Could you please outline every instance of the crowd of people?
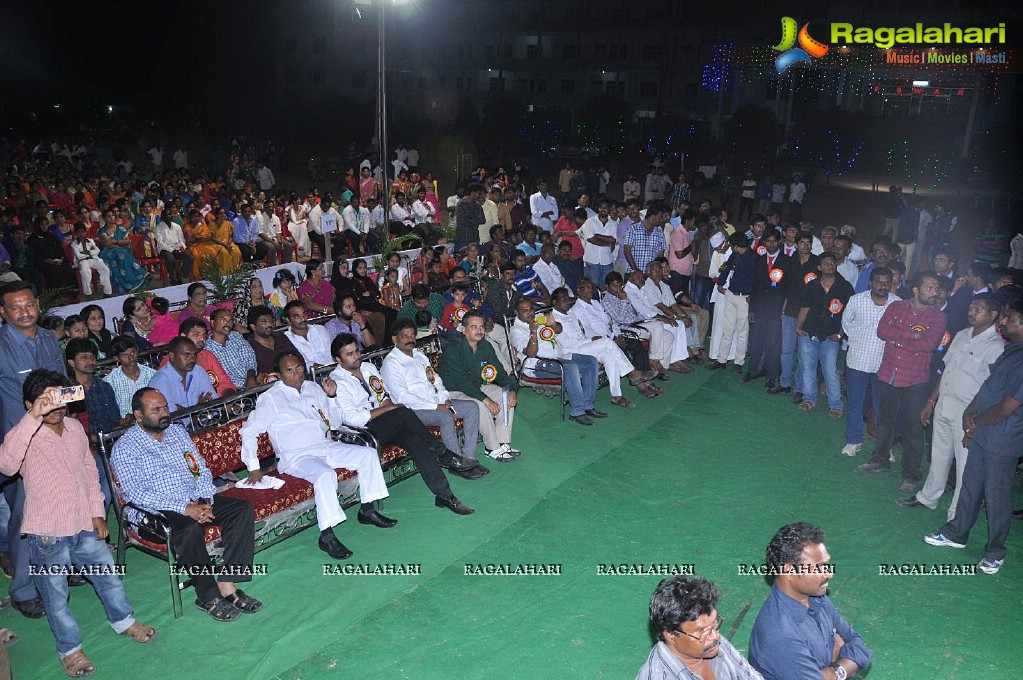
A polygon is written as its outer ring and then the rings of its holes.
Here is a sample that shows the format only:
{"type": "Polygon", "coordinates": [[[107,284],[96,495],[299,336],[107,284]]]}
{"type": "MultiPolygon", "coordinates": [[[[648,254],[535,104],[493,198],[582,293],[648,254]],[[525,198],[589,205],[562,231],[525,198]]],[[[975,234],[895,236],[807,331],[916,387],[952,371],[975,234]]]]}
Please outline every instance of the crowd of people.
{"type": "MultiPolygon", "coordinates": [[[[852,226],[816,228],[802,218],[802,194],[734,225],[727,209],[691,202],[684,176],[644,202],[636,194],[615,202],[572,181],[556,198],[541,178],[531,194],[516,175],[483,173],[440,205],[431,175],[399,163],[387,197],[368,160],[343,178],[337,194],[276,192],[272,177],[257,171],[250,182],[213,180],[176,166],[147,179],[129,176],[7,174],[3,227],[10,246],[0,298],[0,391],[4,434],[0,462],[10,514],[2,566],[14,575],[9,595],[22,615],[48,618],[64,668],[76,677],[92,670],[67,603],[67,575],[38,569],[75,563],[110,571],[113,562],[102,544],[111,497],[97,448],[97,434],[126,427],[109,459],[128,503],[169,517],[177,556],[186,567],[209,567],[202,526],[220,524],[231,576],[196,580],[196,606],[220,622],[256,613],[263,604],[238,588],[252,562],[252,506],[219,498],[209,470],[173,413],[269,382],[241,431],[248,484],[263,480],[256,439],[267,432],[284,471],[313,485],[321,550],[337,560],[353,555],[336,533],[345,516],[337,498],[337,466],[359,472],[359,522],[387,529],[397,523],[374,506],[388,494],[375,450],[333,441],[325,435],[344,424],[368,428],[382,444],[396,443],[409,451],[438,506],[464,516],[474,511],[453,495],[446,474],[477,480],[491,472],[479,458],[511,463],[523,453],[513,443],[518,392],[532,380],[555,380],[565,386],[571,422],[589,428],[611,415],[595,406],[601,371],[616,408],[637,408],[625,390],[656,400],[672,377],[728,368],[747,385],[763,379],[767,395],[787,394],[807,413],[825,396],[830,417],[844,425],[847,457],[859,455],[866,435],[875,436],[874,451],[859,470],[873,474],[891,469],[893,444],[901,441],[903,490],[917,495],[896,499],[900,506],[935,508],[946,490],[954,492],[947,523],[924,539],[933,545],[963,548],[985,499],[989,538],[979,569],[994,575],[1002,565],[1012,512],[1013,472],[1023,441],[1023,300],[1016,271],[980,259],[962,264],[947,224],[915,251],[884,232],[863,249],[852,226]],[[40,317],[36,286],[74,286],[77,266],[84,298],[96,272],[103,294],[136,292],[146,284],[151,257],[176,281],[189,281],[187,305],[175,312],[162,297],[128,296],[118,328],[111,328],[98,304],[67,318],[40,317]],[[304,278],[280,269],[268,294],[253,276],[240,299],[211,305],[201,274],[212,261],[228,272],[247,262],[270,265],[295,259],[306,265],[304,278]],[[416,256],[394,253],[374,263],[385,240],[414,232],[423,243],[416,256]],[[438,368],[416,346],[417,339],[435,333],[444,347],[438,368]],[[159,348],[163,363],[148,367],[138,355],[159,348]],[[62,389],[81,385],[83,399],[67,402],[62,389]],[[377,350],[386,355],[379,367],[362,356],[377,350]],[[333,367],[322,381],[311,380],[320,367],[333,367]]],[[[710,660],[716,677],[758,677],[715,636],[716,591],[706,581],[673,584],[664,597],[697,599],[653,618],[661,641],[648,663],[665,670],[710,660]]],[[[775,567],[828,564],[821,532],[801,525],[781,532],[767,558],[775,567]]],[[[148,643],[157,632],[137,622],[116,575],[96,586],[115,632],[148,643]]],[[[782,619],[826,591],[825,577],[807,585],[801,574],[775,584],[773,616],[782,619]]],[[[870,663],[870,654],[843,620],[835,655],[820,666],[843,678],[870,663]]],[[[773,660],[784,656],[777,632],[765,623],[762,645],[751,643],[752,664],[769,678],[773,660]]]]}

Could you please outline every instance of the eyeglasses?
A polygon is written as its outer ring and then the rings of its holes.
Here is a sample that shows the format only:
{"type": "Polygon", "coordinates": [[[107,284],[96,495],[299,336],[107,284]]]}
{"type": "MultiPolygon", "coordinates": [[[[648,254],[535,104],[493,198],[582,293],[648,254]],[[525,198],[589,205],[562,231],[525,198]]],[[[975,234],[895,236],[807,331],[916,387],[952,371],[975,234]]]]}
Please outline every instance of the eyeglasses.
{"type": "Polygon", "coordinates": [[[682,634],[701,642],[707,641],[713,632],[718,632],[723,622],[722,616],[718,615],[714,624],[710,627],[704,629],[698,634],[692,634],[680,629],[679,628],[678,633],[682,634]]]}

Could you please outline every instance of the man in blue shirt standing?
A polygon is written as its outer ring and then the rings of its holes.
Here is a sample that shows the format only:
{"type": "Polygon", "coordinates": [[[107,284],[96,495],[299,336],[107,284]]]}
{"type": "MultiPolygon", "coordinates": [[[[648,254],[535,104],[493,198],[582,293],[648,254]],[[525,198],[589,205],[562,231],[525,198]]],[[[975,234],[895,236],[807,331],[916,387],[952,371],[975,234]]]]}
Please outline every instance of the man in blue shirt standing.
{"type": "MultiPolygon", "coordinates": [[[[0,327],[0,439],[24,417],[23,384],[31,371],[42,368],[65,374],[65,364],[55,336],[51,331],[38,326],[39,306],[34,287],[27,283],[19,281],[6,284],[0,290],[0,313],[6,323],[0,327]]],[[[24,486],[20,476],[8,477],[0,475],[0,485],[11,512],[7,529],[9,557],[13,576],[9,589],[13,607],[29,618],[41,618],[45,614],[43,603],[29,573],[28,549],[27,540],[21,537],[21,525],[24,508],[24,486]]]]}
{"type": "Polygon", "coordinates": [[[821,529],[804,521],[782,526],[767,546],[765,570],[774,580],[773,587],[754,624],[750,641],[749,656],[751,664],[768,680],[841,680],[854,677],[861,668],[869,667],[873,652],[865,646],[860,636],[838,612],[826,593],[833,574],[830,556],[824,544],[825,534],[821,529]]]}

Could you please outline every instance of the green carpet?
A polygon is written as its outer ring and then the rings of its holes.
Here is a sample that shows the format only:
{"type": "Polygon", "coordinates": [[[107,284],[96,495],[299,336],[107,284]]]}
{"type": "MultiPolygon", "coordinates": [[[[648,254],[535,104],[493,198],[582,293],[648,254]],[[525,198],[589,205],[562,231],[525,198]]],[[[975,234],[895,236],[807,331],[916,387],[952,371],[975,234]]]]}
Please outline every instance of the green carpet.
{"type": "MultiPolygon", "coordinates": [[[[1023,629],[1019,531],[1010,537],[1008,561],[998,576],[880,577],[879,563],[977,563],[987,532],[982,517],[965,551],[933,548],[920,539],[943,523],[948,495],[938,511],[897,508],[899,474],[866,476],[854,470],[870,451],[869,441],[859,459],[841,457],[842,429],[822,408],[803,414],[784,395],[770,396],[730,375],[700,371],[667,384],[665,394],[628,412],[609,406],[606,389],[598,402],[612,415],[591,428],[559,423],[554,401],[526,393],[517,415],[515,444],[526,453],[515,463],[491,463],[492,474],[480,481],[452,480],[457,495],[478,512],[464,518],[436,508],[419,478],[396,485],[383,510],[401,523],[388,531],[347,522],[338,533],[355,554],[350,563],[420,563],[419,576],[323,576],[324,554],[315,548],[316,531],[307,531],[255,556],[269,571],[245,589],[266,602],[265,612],[221,625],[191,607],[192,591],[185,591],[185,618],[172,619],[165,564],[135,551],[128,552],[126,589],[141,621],[159,628],[160,638],[147,647],[113,635],[90,588],[73,589],[71,602],[99,677],[348,678],[632,678],[653,644],[647,625],[647,603],[658,576],[598,575],[598,564],[694,564],[696,572],[716,581],[724,596],[718,608],[736,645],[745,652],[753,620],[770,588],[762,577],[739,575],[739,564],[762,563],[765,545],[780,525],[803,519],[823,526],[836,572],[829,594],[875,653],[872,678],[1020,678],[1017,646],[1023,629]],[[559,564],[561,575],[529,576],[465,575],[465,564],[559,564]]],[[[0,615],[0,626],[11,628],[23,639],[10,653],[19,680],[61,676],[48,626],[8,611],[0,615]]]]}

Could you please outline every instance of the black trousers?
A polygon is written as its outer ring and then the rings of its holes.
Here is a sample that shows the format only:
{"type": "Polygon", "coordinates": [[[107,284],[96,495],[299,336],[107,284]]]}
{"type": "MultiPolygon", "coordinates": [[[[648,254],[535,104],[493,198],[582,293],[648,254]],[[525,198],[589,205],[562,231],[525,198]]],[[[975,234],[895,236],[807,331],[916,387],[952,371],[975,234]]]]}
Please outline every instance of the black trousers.
{"type": "Polygon", "coordinates": [[[919,416],[929,394],[929,385],[926,383],[896,388],[878,379],[878,388],[881,412],[878,417],[875,450],[870,460],[889,466],[892,445],[897,424],[902,424],[902,479],[917,483],[921,476],[921,465],[924,453],[925,435],[919,416]]]}
{"type": "Polygon", "coordinates": [[[412,410],[402,406],[369,421],[367,428],[377,439],[381,446],[397,445],[409,452],[428,488],[438,497],[449,498],[452,494],[450,487],[442,469],[437,462],[437,458],[447,450],[443,442],[429,432],[412,410]]]}
{"type": "Polygon", "coordinates": [[[194,261],[194,256],[188,251],[173,251],[161,250],[158,255],[164,262],[167,268],[172,282],[177,283],[183,279],[188,280],[190,277],[194,261]],[[176,267],[177,263],[181,263],[180,274],[176,267]]]}
{"type": "Polygon", "coordinates": [[[750,357],[747,371],[754,375],[760,371],[762,361],[762,368],[768,380],[777,380],[781,372],[781,347],[782,331],[781,312],[780,308],[766,307],[754,310],[754,322],[751,326],[750,357]]]}
{"type": "Polygon", "coordinates": [[[223,566],[235,572],[215,578],[211,575],[214,568],[204,540],[205,526],[190,517],[171,511],[163,511],[172,533],[172,545],[179,564],[193,570],[202,570],[202,574],[192,576],[198,600],[205,602],[220,595],[216,581],[237,583],[251,580],[251,576],[237,575],[240,571],[252,567],[254,542],[254,510],[252,505],[246,501],[218,495],[213,500],[214,523],[221,528],[223,551],[223,566]]]}
{"type": "Polygon", "coordinates": [[[275,265],[277,260],[277,253],[276,248],[266,241],[259,240],[255,242],[254,247],[247,243],[239,243],[237,244],[242,254],[242,258],[244,262],[250,262],[254,260],[261,260],[269,256],[271,265],[275,265]]]}
{"type": "Polygon", "coordinates": [[[647,371],[651,370],[651,365],[649,359],[649,351],[638,338],[624,336],[620,336],[616,339],[621,341],[620,345],[634,367],[643,371],[647,371]]]}

